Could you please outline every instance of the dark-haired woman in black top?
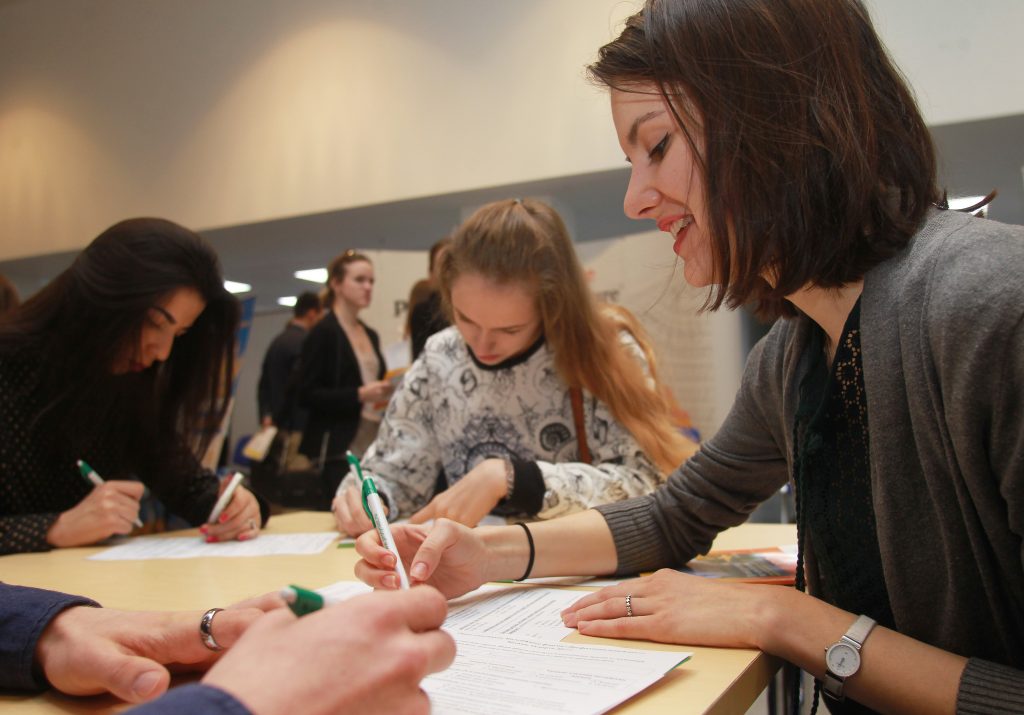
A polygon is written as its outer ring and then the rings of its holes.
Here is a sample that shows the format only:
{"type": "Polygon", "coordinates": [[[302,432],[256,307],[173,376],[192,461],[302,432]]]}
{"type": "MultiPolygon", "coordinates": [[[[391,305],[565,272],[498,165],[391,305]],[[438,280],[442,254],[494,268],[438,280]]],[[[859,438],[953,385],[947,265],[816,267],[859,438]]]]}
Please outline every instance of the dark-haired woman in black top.
{"type": "MultiPolygon", "coordinates": [[[[97,237],[62,274],[0,322],[0,554],[91,544],[132,530],[146,485],[173,513],[193,524],[203,524],[219,494],[218,478],[201,467],[196,455],[205,451],[226,410],[239,312],[237,301],[225,291],[216,253],[200,236],[162,219],[132,219],[116,224],[97,237]],[[81,458],[107,480],[95,488],[80,475],[76,462],[81,458]]],[[[255,537],[266,517],[256,496],[240,487],[218,524],[203,528],[209,541],[255,537]]]]}

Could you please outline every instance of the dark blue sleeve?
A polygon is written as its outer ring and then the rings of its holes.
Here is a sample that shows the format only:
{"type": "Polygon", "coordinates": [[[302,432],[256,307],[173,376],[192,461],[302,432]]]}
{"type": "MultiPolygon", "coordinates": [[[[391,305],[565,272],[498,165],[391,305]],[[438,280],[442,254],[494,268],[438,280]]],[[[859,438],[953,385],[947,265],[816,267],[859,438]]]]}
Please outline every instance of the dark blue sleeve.
{"type": "Polygon", "coordinates": [[[251,715],[250,711],[230,694],[217,688],[200,684],[191,684],[172,689],[158,699],[127,711],[127,715],[178,715],[183,712],[198,715],[251,715]]]}
{"type": "Polygon", "coordinates": [[[35,666],[35,653],[36,645],[42,633],[55,616],[67,608],[78,605],[99,606],[94,601],[81,597],[39,589],[0,584],[0,688],[37,691],[47,688],[48,684],[42,674],[35,666]]]}

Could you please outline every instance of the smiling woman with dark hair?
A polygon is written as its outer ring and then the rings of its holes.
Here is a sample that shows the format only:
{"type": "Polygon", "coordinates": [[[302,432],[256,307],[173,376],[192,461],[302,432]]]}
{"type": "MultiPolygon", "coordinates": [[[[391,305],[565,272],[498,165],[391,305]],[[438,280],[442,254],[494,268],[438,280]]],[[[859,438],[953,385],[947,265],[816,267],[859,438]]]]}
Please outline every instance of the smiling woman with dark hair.
{"type": "MultiPolygon", "coordinates": [[[[647,639],[693,645],[760,648],[814,674],[832,712],[1024,712],[1024,254],[1024,229],[949,211],[937,186],[934,149],[910,89],[890,60],[860,0],[649,0],[618,37],[601,49],[590,75],[609,90],[615,134],[631,169],[624,205],[628,217],[657,224],[680,259],[687,284],[708,290],[708,307],[754,304],[767,316],[781,318],[750,353],[739,392],[722,427],[654,493],[535,525],[472,531],[445,520],[432,527],[396,526],[393,534],[414,582],[434,583],[450,597],[488,581],[527,575],[628,574],[682,565],[710,547],[717,533],[744,520],[789,481],[796,487],[799,589],[715,582],[667,569],[586,595],[563,613],[563,622],[586,635],[647,639]]],[[[375,586],[393,586],[392,557],[367,533],[356,546],[365,555],[356,572],[375,586]]]]}
{"type": "MultiPolygon", "coordinates": [[[[150,487],[172,512],[194,524],[203,524],[218,494],[218,479],[200,467],[195,455],[206,449],[226,409],[239,313],[237,301],[225,291],[216,253],[200,236],[167,220],[128,219],[104,231],[54,281],[0,321],[0,554],[88,544],[132,530],[144,486],[150,487]],[[94,488],[79,474],[76,460],[84,459],[109,481],[94,488]]],[[[264,518],[256,497],[239,488],[220,523],[206,528],[208,540],[255,537],[264,518]]]]}

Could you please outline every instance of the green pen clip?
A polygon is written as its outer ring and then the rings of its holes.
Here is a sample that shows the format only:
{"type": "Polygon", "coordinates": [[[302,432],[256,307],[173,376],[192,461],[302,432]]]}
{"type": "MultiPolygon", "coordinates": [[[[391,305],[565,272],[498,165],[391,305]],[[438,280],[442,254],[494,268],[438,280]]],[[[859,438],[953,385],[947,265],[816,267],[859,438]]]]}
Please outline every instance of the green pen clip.
{"type": "Polygon", "coordinates": [[[325,599],[317,592],[294,585],[289,585],[281,590],[280,595],[287,604],[289,608],[295,615],[300,617],[319,610],[323,608],[325,604],[325,599]]]}
{"type": "Polygon", "coordinates": [[[376,520],[368,506],[368,497],[372,494],[378,494],[372,479],[364,479],[361,492],[363,508],[365,512],[376,528],[377,525],[376,520]]]}
{"type": "Polygon", "coordinates": [[[372,493],[378,493],[372,480],[364,477],[359,459],[349,450],[346,454],[346,458],[351,467],[354,469],[362,485],[361,494],[362,506],[368,518],[375,524],[373,516],[368,506],[367,501],[368,495],[372,493]]]}

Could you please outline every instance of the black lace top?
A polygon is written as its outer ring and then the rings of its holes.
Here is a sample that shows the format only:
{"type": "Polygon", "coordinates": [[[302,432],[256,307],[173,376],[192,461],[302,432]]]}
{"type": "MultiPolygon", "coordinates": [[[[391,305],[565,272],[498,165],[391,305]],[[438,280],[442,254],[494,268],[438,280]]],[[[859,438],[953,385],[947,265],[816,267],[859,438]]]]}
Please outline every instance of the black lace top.
{"type": "MultiPolygon", "coordinates": [[[[882,568],[873,507],[869,460],[868,419],[860,343],[860,305],[858,301],[848,318],[830,370],[825,360],[823,332],[819,331],[808,347],[813,364],[801,386],[796,426],[794,477],[797,484],[797,507],[801,549],[808,538],[813,543],[820,579],[821,599],[852,613],[868,615],[882,625],[893,628],[894,623],[882,568]]],[[[842,704],[828,703],[832,713],[854,713],[873,712],[847,699],[842,704]]]]}

